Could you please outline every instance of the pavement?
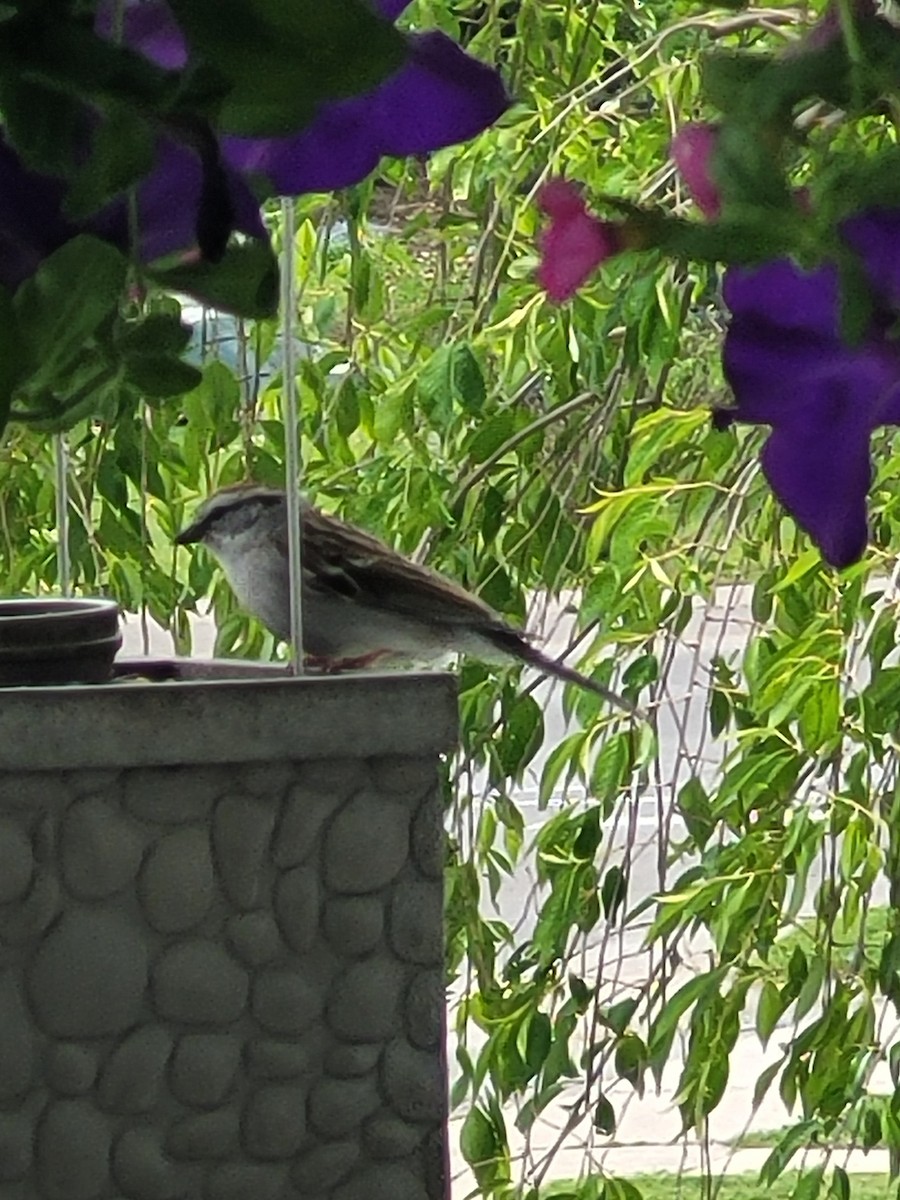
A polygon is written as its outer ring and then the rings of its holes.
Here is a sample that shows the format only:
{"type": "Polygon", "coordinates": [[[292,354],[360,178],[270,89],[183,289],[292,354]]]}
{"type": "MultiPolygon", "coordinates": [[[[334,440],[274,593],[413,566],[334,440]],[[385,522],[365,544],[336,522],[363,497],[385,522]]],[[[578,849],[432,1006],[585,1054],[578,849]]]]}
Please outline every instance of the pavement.
{"type": "MultiPolygon", "coordinates": [[[[770,1150],[736,1147],[731,1143],[745,1132],[777,1129],[793,1120],[774,1088],[754,1110],[752,1093],[761,1071],[776,1059],[794,1030],[788,1023],[775,1031],[766,1051],[760,1046],[749,1010],[730,1063],[730,1078],[724,1097],[710,1119],[707,1144],[683,1138],[674,1102],[683,1049],[677,1040],[660,1089],[637,1096],[629,1085],[612,1079],[603,1088],[616,1113],[617,1128],[613,1139],[594,1133],[589,1117],[576,1121],[573,1112],[592,1113],[596,1098],[586,1094],[584,1080],[576,1081],[546,1107],[525,1137],[515,1126],[518,1106],[510,1103],[504,1111],[514,1166],[514,1178],[536,1183],[575,1178],[596,1171],[622,1176],[662,1172],[758,1173],[770,1150]]],[[[705,722],[706,680],[713,655],[739,656],[752,625],[748,589],[739,587],[719,590],[714,604],[699,608],[673,652],[665,705],[660,710],[660,785],[633,805],[628,820],[610,824],[604,833],[608,862],[630,858],[629,907],[671,883],[666,848],[686,832],[673,808],[678,789],[694,770],[711,786],[721,768],[723,748],[709,739],[705,722]]],[[[601,927],[585,942],[585,972],[625,990],[645,980],[659,954],[644,947],[646,921],[611,936],[601,927]]],[[[544,683],[535,693],[545,710],[546,741],[514,799],[525,819],[526,843],[563,804],[580,797],[555,795],[544,809],[538,804],[538,785],[545,758],[568,730],[559,687],[544,683]]],[[[540,907],[539,890],[526,858],[502,886],[494,904],[485,894],[485,907],[516,930],[517,941],[531,930],[540,907]]],[[[828,1160],[850,1172],[887,1173],[887,1151],[834,1150],[828,1160]]],[[[454,1200],[479,1194],[459,1150],[459,1116],[451,1119],[451,1167],[454,1200]]],[[[706,945],[699,939],[686,948],[673,986],[706,966],[706,945]]],[[[544,648],[559,653],[565,645],[572,619],[560,608],[550,618],[555,631],[544,648]]],[[[195,623],[194,656],[207,657],[212,654],[214,632],[208,619],[195,623]]],[[[134,619],[126,623],[124,653],[142,652],[141,629],[134,619]]],[[[150,629],[150,653],[171,654],[171,645],[163,630],[150,629]]],[[[818,1148],[797,1155],[791,1165],[813,1166],[828,1156],[818,1148]]],[[[886,1070],[872,1079],[872,1090],[889,1092],[891,1087],[886,1070]]],[[[819,879],[812,875],[807,895],[813,895],[819,879]]],[[[449,1062],[455,1063],[455,1045],[448,1045],[449,1062]]]]}

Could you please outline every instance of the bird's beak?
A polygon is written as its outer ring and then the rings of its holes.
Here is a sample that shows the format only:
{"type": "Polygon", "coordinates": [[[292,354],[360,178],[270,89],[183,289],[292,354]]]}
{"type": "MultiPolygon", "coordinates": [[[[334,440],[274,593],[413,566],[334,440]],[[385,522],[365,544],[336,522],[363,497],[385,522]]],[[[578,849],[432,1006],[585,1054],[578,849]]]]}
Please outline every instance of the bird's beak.
{"type": "Polygon", "coordinates": [[[201,540],[202,534],[202,530],[199,523],[195,523],[188,526],[178,534],[174,539],[175,545],[186,545],[195,543],[201,540]]]}

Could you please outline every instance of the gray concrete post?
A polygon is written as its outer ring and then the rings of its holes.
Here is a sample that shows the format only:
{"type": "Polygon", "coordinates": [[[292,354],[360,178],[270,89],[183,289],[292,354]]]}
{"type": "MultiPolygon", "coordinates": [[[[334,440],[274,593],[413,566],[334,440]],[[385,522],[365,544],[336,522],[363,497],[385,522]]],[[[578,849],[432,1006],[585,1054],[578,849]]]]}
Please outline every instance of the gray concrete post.
{"type": "Polygon", "coordinates": [[[396,674],[328,679],[284,678],[0,690],[0,1200],[446,1200],[446,1073],[443,1056],[442,807],[437,785],[437,756],[453,747],[457,731],[455,685],[449,676],[396,674]]]}

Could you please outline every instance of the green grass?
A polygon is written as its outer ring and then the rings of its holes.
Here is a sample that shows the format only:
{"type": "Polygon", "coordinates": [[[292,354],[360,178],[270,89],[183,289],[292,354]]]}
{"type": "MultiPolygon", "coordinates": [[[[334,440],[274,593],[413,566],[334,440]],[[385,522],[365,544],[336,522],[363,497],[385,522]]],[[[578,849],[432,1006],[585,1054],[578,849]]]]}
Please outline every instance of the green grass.
{"type": "MultiPolygon", "coordinates": [[[[786,1125],[779,1128],[751,1131],[737,1136],[730,1144],[737,1148],[770,1148],[776,1145],[793,1125],[786,1125]]],[[[838,1130],[826,1140],[809,1143],[820,1148],[862,1148],[862,1133],[851,1126],[847,1128],[838,1130]]],[[[884,1148],[882,1144],[875,1148],[884,1148]]]]}
{"type": "MultiPolygon", "coordinates": [[[[776,1145],[791,1126],[785,1126],[777,1128],[751,1131],[741,1134],[734,1138],[730,1144],[738,1148],[770,1148],[776,1145]]],[[[826,1144],[830,1146],[848,1146],[854,1141],[850,1133],[839,1133],[826,1144]]]]}
{"type": "MultiPolygon", "coordinates": [[[[798,1180],[798,1172],[786,1172],[769,1189],[760,1184],[756,1174],[727,1175],[722,1178],[714,1178],[712,1182],[717,1200],[789,1200],[798,1180]]],[[[661,1174],[630,1176],[627,1182],[639,1190],[643,1200],[700,1200],[704,1193],[709,1195],[709,1181],[695,1175],[661,1174]]],[[[885,1175],[867,1174],[852,1174],[850,1178],[850,1200],[885,1200],[896,1195],[896,1184],[892,1186],[885,1175]]],[[[592,1194],[585,1187],[585,1182],[561,1181],[546,1186],[540,1190],[541,1200],[562,1200],[592,1194]]]]}
{"type": "MultiPolygon", "coordinates": [[[[768,965],[778,973],[786,977],[789,960],[798,946],[807,956],[817,952],[821,953],[825,944],[822,929],[815,918],[805,918],[798,921],[793,929],[775,942],[768,955],[768,965]]],[[[847,923],[838,915],[833,926],[831,940],[831,959],[835,970],[840,974],[848,972],[857,959],[860,936],[860,919],[847,923]]],[[[873,967],[877,963],[888,932],[892,914],[888,905],[872,905],[866,914],[863,938],[863,948],[866,961],[873,967]]]]}

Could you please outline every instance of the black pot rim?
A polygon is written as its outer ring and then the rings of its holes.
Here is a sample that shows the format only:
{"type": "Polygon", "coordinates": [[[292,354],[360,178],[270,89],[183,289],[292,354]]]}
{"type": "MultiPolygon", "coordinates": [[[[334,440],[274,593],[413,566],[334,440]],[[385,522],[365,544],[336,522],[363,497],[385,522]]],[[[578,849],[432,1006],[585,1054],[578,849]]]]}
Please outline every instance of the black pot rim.
{"type": "Polygon", "coordinates": [[[16,620],[34,621],[42,617],[52,617],[60,619],[84,617],[88,615],[115,615],[118,619],[119,607],[116,601],[107,598],[55,597],[0,597],[0,621],[7,622],[16,620]]]}
{"type": "Polygon", "coordinates": [[[111,678],[115,657],[122,644],[119,607],[116,601],[102,597],[37,596],[39,597],[0,597],[0,680],[3,686],[32,686],[104,682],[111,678]]]}

